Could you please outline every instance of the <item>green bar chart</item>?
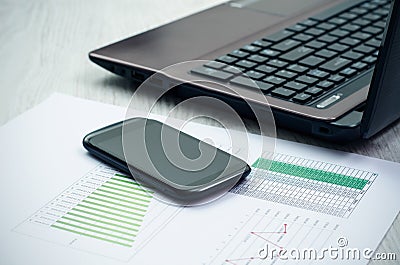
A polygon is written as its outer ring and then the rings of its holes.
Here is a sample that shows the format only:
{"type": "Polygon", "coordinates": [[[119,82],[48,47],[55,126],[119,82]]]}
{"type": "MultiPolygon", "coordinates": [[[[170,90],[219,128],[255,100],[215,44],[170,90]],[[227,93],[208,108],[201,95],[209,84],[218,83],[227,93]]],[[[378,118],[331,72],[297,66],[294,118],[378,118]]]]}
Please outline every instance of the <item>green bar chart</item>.
{"type": "Polygon", "coordinates": [[[264,158],[259,158],[252,166],[252,173],[242,182],[230,191],[234,193],[280,203],[345,218],[349,217],[356,206],[377,176],[377,174],[357,169],[329,163],[281,154],[267,155],[268,159],[264,158]]]}
{"type": "Polygon", "coordinates": [[[16,231],[25,234],[70,247],[124,261],[128,260],[160,229],[180,210],[175,207],[171,207],[158,201],[153,198],[153,191],[147,189],[135,182],[132,178],[104,165],[99,165],[79,179],[17,227],[16,231]]]}
{"type": "Polygon", "coordinates": [[[323,170],[314,169],[309,167],[300,166],[288,163],[281,162],[275,161],[259,158],[253,165],[254,168],[263,169],[278,173],[286,174],[303,178],[308,179],[329,183],[351,188],[359,189],[363,189],[368,181],[367,180],[345,175],[327,171],[323,170]]]}
{"type": "Polygon", "coordinates": [[[114,176],[99,187],[64,215],[51,225],[51,227],[94,238],[127,247],[131,247],[136,237],[150,202],[152,198],[151,191],[145,190],[138,184],[122,174],[114,174],[114,176]]]}

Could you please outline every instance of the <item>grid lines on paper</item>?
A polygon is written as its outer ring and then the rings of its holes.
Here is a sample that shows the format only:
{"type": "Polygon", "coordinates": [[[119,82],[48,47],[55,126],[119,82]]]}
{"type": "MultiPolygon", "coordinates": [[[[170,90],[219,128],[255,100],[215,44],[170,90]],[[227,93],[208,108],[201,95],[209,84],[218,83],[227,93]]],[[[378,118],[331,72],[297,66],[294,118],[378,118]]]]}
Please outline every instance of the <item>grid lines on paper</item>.
{"type": "Polygon", "coordinates": [[[348,217],[371,185],[377,174],[375,173],[334,164],[281,154],[274,154],[272,159],[260,158],[252,165],[252,172],[247,178],[232,189],[231,192],[243,195],[276,202],[323,213],[341,217],[348,217]]]}

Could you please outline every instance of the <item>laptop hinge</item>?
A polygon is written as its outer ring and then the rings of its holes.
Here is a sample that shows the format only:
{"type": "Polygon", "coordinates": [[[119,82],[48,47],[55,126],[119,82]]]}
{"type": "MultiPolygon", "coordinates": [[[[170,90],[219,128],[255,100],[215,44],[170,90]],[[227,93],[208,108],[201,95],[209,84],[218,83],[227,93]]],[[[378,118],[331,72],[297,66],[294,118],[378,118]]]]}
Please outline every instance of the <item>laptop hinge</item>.
{"type": "Polygon", "coordinates": [[[399,25],[400,9],[400,0],[393,1],[391,14],[388,21],[386,32],[381,45],[380,51],[371,84],[363,117],[361,124],[361,133],[363,138],[369,138],[377,133],[395,121],[400,118],[400,29],[399,25]]]}

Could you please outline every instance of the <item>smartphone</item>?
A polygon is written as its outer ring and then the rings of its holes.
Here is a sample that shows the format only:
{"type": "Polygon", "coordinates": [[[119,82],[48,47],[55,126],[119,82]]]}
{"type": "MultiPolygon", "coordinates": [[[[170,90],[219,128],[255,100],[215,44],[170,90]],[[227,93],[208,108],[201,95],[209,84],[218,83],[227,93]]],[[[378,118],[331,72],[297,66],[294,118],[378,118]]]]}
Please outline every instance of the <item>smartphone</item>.
{"type": "Polygon", "coordinates": [[[136,118],[117,123],[95,131],[85,136],[83,140],[83,145],[91,154],[125,172],[132,175],[136,181],[156,191],[172,201],[180,204],[187,205],[202,203],[222,195],[250,173],[251,169],[246,162],[205,142],[158,121],[142,118],[136,118]]]}

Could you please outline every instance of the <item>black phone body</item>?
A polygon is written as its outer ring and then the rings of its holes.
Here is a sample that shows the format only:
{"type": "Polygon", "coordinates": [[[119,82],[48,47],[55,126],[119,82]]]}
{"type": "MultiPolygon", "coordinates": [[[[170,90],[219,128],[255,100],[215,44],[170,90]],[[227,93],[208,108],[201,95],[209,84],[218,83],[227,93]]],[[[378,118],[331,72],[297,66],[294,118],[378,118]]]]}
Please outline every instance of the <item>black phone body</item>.
{"type": "Polygon", "coordinates": [[[233,186],[250,173],[251,169],[246,162],[209,144],[167,125],[157,121],[143,118],[135,118],[123,122],[119,122],[95,131],[85,136],[83,140],[83,145],[90,153],[109,164],[129,174],[133,174],[135,180],[141,184],[157,191],[174,202],[185,205],[198,204],[219,196],[230,190],[233,186]],[[206,166],[196,170],[192,168],[184,168],[170,161],[175,152],[181,152],[186,157],[192,158],[189,164],[196,164],[196,158],[202,155],[213,155],[213,161],[206,166]],[[171,145],[171,139],[177,139],[177,145],[171,145]],[[164,141],[163,135],[167,135],[168,140],[164,141]]]}

